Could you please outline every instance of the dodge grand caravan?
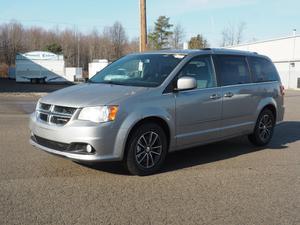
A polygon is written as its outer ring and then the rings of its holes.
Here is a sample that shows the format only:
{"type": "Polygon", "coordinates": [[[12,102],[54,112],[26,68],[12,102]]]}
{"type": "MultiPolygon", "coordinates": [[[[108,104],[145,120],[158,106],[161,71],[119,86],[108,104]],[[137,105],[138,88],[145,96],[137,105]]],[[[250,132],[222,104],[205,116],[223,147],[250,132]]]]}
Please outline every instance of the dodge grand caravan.
{"type": "Polygon", "coordinates": [[[271,140],[276,123],[282,121],[284,112],[283,100],[284,90],[276,70],[269,58],[256,53],[219,49],[202,49],[204,50],[171,51],[162,51],[128,55],[114,62],[91,78],[87,83],[66,88],[47,95],[39,100],[35,111],[30,117],[31,144],[44,151],[80,162],[124,161],[130,173],[138,175],[147,175],[155,172],[161,167],[168,152],[184,149],[242,135],[248,135],[249,139],[254,145],[263,146],[268,144],[271,140]]]}

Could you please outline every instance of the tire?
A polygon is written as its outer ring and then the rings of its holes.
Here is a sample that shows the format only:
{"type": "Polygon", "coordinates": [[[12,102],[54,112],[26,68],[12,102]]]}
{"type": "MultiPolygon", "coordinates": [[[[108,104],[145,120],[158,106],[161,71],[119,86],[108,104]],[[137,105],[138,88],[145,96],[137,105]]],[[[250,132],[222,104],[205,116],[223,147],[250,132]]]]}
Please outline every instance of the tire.
{"type": "Polygon", "coordinates": [[[126,152],[125,165],[130,173],[133,175],[138,175],[143,176],[152,174],[158,171],[161,167],[165,159],[167,152],[168,147],[166,135],[164,131],[158,124],[154,123],[145,123],[140,126],[134,130],[128,141],[127,146],[126,152]]]}
{"type": "Polygon", "coordinates": [[[264,109],[260,114],[257,120],[255,127],[254,132],[248,136],[249,141],[253,144],[257,146],[266,146],[271,140],[273,135],[275,124],[275,119],[274,115],[272,111],[268,109],[264,109]]]}

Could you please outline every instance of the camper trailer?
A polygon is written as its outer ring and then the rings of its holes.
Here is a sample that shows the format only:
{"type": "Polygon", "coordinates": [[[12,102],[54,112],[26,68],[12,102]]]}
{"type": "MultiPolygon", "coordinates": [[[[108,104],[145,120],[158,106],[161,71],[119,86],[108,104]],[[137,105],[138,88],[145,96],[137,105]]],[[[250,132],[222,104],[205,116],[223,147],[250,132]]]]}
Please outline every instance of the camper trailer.
{"type": "Polygon", "coordinates": [[[18,53],[16,56],[16,72],[15,70],[16,78],[16,82],[44,83],[55,83],[68,82],[65,75],[65,64],[63,55],[57,55],[53,53],[49,52],[39,51],[34,51],[23,54],[18,53]]]}

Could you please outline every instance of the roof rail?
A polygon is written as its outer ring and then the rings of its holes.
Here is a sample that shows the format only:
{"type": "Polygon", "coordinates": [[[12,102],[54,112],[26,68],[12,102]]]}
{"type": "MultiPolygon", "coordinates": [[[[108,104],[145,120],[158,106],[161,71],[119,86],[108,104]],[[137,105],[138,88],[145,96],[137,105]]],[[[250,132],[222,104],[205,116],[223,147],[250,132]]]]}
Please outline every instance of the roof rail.
{"type": "Polygon", "coordinates": [[[210,48],[201,48],[201,50],[213,50],[210,48]]]}

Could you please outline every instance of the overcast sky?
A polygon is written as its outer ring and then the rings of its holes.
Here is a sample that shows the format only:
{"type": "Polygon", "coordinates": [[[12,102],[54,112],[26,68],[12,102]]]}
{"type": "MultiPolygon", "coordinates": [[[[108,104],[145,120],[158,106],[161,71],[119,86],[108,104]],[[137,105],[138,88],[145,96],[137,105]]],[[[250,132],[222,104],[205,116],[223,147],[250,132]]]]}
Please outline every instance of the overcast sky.
{"type": "MultiPolygon", "coordinates": [[[[221,33],[223,29],[231,24],[236,25],[242,22],[246,23],[243,41],[248,42],[254,39],[260,40],[290,35],[293,29],[297,29],[300,34],[300,0],[192,0],[147,0],[147,7],[148,28],[152,28],[154,22],[158,16],[163,15],[170,17],[170,22],[174,24],[180,23],[185,29],[186,39],[199,33],[203,34],[208,40],[212,47],[219,46],[221,39],[221,33]]],[[[83,32],[89,32],[94,29],[101,31],[103,27],[112,25],[116,21],[120,21],[125,28],[127,33],[130,38],[138,37],[139,31],[139,0],[40,0],[0,0],[0,23],[7,22],[11,20],[16,20],[27,26],[40,26],[50,29],[56,27],[63,28],[68,27],[72,28],[76,26],[83,32]]]]}

